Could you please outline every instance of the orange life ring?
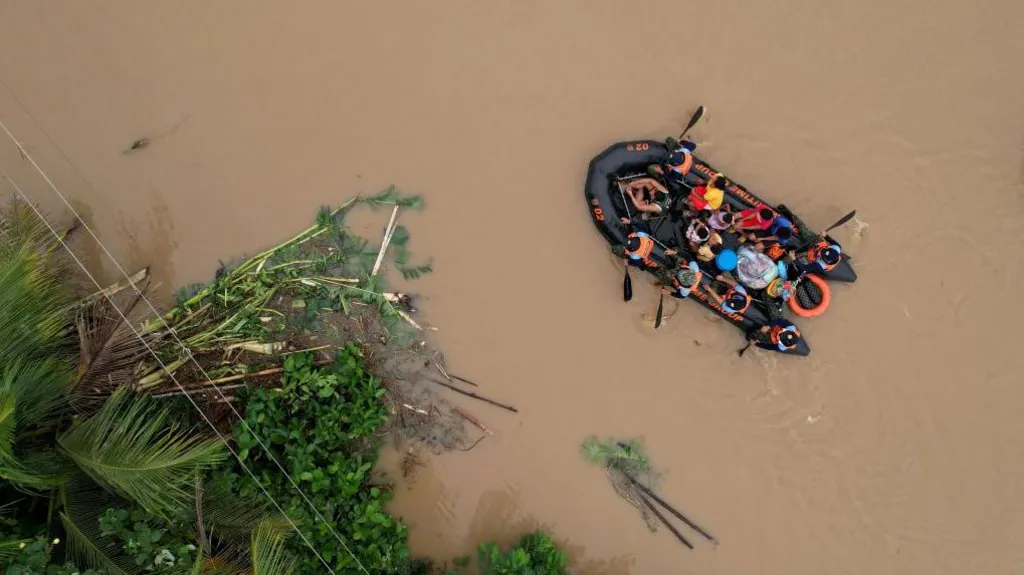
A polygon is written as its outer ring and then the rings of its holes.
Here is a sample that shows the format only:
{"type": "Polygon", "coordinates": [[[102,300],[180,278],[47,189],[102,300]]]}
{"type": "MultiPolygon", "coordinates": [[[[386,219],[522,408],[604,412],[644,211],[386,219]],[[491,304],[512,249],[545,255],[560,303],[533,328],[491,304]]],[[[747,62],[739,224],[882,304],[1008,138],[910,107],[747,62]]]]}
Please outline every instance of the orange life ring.
{"type": "Polygon", "coordinates": [[[811,281],[819,290],[821,294],[821,300],[818,305],[812,308],[808,308],[802,307],[798,293],[794,293],[788,302],[789,306],[793,313],[800,317],[809,318],[820,316],[827,310],[830,304],[831,296],[831,291],[826,281],[817,275],[809,274],[804,277],[804,281],[811,281]]]}

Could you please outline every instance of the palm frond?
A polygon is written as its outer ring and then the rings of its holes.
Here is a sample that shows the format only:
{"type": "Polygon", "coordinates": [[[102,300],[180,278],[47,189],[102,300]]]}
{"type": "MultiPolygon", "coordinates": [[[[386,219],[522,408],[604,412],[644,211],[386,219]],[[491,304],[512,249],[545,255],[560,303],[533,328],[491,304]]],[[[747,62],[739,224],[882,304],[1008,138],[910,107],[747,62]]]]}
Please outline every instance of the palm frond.
{"type": "Polygon", "coordinates": [[[417,279],[425,274],[433,271],[432,264],[430,263],[421,265],[408,267],[400,265],[396,265],[396,267],[400,272],[405,280],[410,280],[417,279]]]}
{"type": "Polygon", "coordinates": [[[183,425],[167,408],[151,398],[132,395],[121,390],[115,392],[103,407],[92,417],[74,426],[58,438],[59,446],[93,479],[125,498],[135,502],[152,514],[170,519],[178,508],[192,508],[194,500],[193,479],[196,470],[211,468],[224,460],[227,453],[220,442],[183,425]]]}
{"type": "Polygon", "coordinates": [[[66,282],[50,264],[48,258],[25,247],[14,249],[0,241],[0,331],[4,336],[0,341],[0,367],[18,361],[31,363],[37,360],[65,358],[70,356],[72,347],[68,329],[70,321],[68,306],[71,300],[66,282]]]}
{"type": "Polygon", "coordinates": [[[121,508],[128,505],[125,501],[106,491],[86,477],[80,474],[61,487],[58,493],[63,509],[59,516],[67,535],[68,550],[73,557],[82,563],[105,571],[110,575],[139,573],[142,569],[133,559],[125,555],[121,546],[114,539],[102,536],[98,518],[109,508],[121,508]]]}
{"type": "Polygon", "coordinates": [[[0,390],[10,390],[16,399],[16,410],[17,432],[20,433],[30,428],[55,424],[54,420],[66,405],[65,391],[70,371],[67,363],[52,359],[44,359],[32,362],[14,361],[0,367],[0,390]]]}
{"type": "Polygon", "coordinates": [[[10,389],[4,389],[0,382],[0,475],[3,475],[3,470],[6,466],[15,461],[14,450],[14,441],[16,425],[16,418],[15,413],[16,399],[14,390],[10,389]]]}
{"type": "Polygon", "coordinates": [[[46,491],[56,488],[65,482],[71,473],[65,459],[50,449],[45,449],[38,451],[32,451],[4,464],[0,464],[0,476],[7,480],[18,490],[29,495],[39,495],[46,491]]]}
{"type": "Polygon", "coordinates": [[[6,205],[0,212],[0,239],[5,244],[16,250],[27,248],[32,251],[43,253],[51,251],[55,241],[49,229],[45,224],[35,213],[30,205],[20,199],[15,199],[6,205]]]}
{"type": "Polygon", "coordinates": [[[253,533],[250,546],[251,575],[291,575],[295,572],[296,562],[294,557],[285,550],[286,537],[272,525],[262,522],[253,533]]]}
{"type": "Polygon", "coordinates": [[[60,513],[60,519],[67,535],[67,541],[69,552],[81,561],[89,566],[105,570],[110,575],[125,575],[142,572],[139,570],[131,570],[123,569],[120,564],[111,557],[98,539],[98,532],[93,533],[82,524],[74,522],[67,513],[60,513]]]}
{"type": "Polygon", "coordinates": [[[360,199],[361,202],[369,204],[373,207],[388,205],[397,205],[410,208],[422,208],[424,204],[422,197],[418,195],[404,196],[396,186],[392,185],[387,188],[378,194],[360,199]]]}
{"type": "Polygon", "coordinates": [[[0,476],[13,484],[19,490],[29,493],[38,493],[55,487],[66,479],[66,461],[53,452],[46,437],[37,433],[55,427],[57,419],[53,416],[63,404],[62,373],[54,368],[55,362],[47,361],[30,367],[24,367],[16,363],[5,367],[0,375],[0,476]],[[32,437],[25,433],[26,428],[33,428],[32,437]]]}
{"type": "Polygon", "coordinates": [[[212,484],[208,483],[204,488],[203,505],[203,514],[204,526],[208,532],[216,533],[223,538],[235,538],[240,535],[243,542],[248,542],[252,533],[257,527],[272,528],[283,534],[291,531],[292,527],[286,518],[274,511],[272,506],[266,498],[259,496],[242,496],[218,489],[212,484]]]}
{"type": "MultiPolygon", "coordinates": [[[[148,352],[147,345],[154,345],[163,332],[149,332],[139,337],[129,324],[121,316],[115,308],[117,304],[105,296],[79,312],[77,320],[80,354],[77,369],[71,384],[71,394],[72,404],[81,411],[89,412],[100,406],[112,392],[124,385],[132,383],[135,369],[148,352]]],[[[135,293],[121,312],[127,317],[143,297],[142,293],[135,293]]]]}

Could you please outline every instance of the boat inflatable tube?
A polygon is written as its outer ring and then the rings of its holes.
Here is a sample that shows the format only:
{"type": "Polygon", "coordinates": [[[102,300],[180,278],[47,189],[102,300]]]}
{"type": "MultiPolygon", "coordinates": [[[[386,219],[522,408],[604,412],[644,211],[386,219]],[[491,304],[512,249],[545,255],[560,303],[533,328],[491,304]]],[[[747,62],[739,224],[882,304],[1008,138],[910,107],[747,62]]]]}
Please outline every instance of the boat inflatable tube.
{"type": "MultiPolygon", "coordinates": [[[[624,225],[618,220],[622,217],[628,217],[626,200],[620,191],[617,179],[645,174],[649,165],[666,163],[670,156],[669,150],[659,141],[634,141],[614,144],[596,156],[589,165],[584,191],[592,221],[598,230],[611,246],[624,244],[627,234],[624,225]]],[[[770,322],[767,312],[757,305],[751,305],[740,315],[724,309],[706,293],[711,287],[711,281],[718,271],[705,266],[700,290],[695,289],[687,299],[697,302],[745,333],[756,330],[770,322]]],[[[651,256],[657,263],[667,268],[673,266],[674,258],[665,255],[665,246],[674,247],[683,252],[687,245],[677,225],[664,218],[651,228],[657,242],[651,256]]],[[[807,356],[811,350],[802,337],[800,342],[794,349],[778,352],[783,354],[807,356]]]]}
{"type": "Polygon", "coordinates": [[[803,280],[797,288],[794,296],[789,299],[788,303],[791,310],[795,315],[806,318],[818,317],[827,311],[831,300],[831,290],[827,282],[817,275],[810,274],[805,276],[803,280]]]}

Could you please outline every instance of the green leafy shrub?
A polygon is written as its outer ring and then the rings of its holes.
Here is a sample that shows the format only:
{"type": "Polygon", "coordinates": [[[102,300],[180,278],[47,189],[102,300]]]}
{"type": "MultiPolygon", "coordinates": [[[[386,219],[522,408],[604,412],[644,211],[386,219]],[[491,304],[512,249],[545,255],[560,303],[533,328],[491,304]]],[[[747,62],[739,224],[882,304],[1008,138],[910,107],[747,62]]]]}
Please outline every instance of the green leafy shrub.
{"type": "Polygon", "coordinates": [[[524,535],[511,550],[504,553],[496,543],[480,543],[479,550],[481,571],[482,575],[562,575],[566,573],[568,559],[564,552],[559,549],[553,539],[547,533],[538,530],[524,535]]]}
{"type": "Polygon", "coordinates": [[[150,572],[158,572],[175,567],[188,567],[192,565],[196,546],[173,532],[165,522],[138,510],[108,509],[99,519],[100,531],[101,536],[114,538],[119,542],[125,554],[134,559],[135,564],[150,572]]]}
{"type": "Polygon", "coordinates": [[[50,541],[42,537],[37,537],[29,541],[21,541],[16,543],[16,551],[12,549],[3,555],[10,556],[6,564],[0,561],[0,565],[6,575],[103,575],[103,572],[90,569],[82,570],[71,563],[60,564],[52,562],[51,552],[53,547],[59,540],[50,541]]]}
{"type": "MultiPolygon", "coordinates": [[[[314,367],[312,354],[292,354],[285,361],[281,390],[254,389],[247,396],[245,421],[307,496],[313,505],[370,573],[393,573],[407,564],[406,526],[388,515],[384,507],[388,495],[378,488],[368,485],[378,446],[373,433],[386,421],[387,411],[380,399],[385,392],[380,381],[366,371],[360,349],[350,344],[330,366],[314,367]]],[[[327,527],[320,522],[286,477],[243,425],[235,428],[239,454],[274,499],[283,505],[285,513],[299,522],[299,529],[338,574],[362,572],[327,527]]],[[[218,477],[227,489],[241,495],[259,494],[259,488],[237,463],[218,477]]],[[[302,538],[292,538],[288,544],[299,558],[298,573],[322,572],[323,566],[303,545],[302,538]]]]}

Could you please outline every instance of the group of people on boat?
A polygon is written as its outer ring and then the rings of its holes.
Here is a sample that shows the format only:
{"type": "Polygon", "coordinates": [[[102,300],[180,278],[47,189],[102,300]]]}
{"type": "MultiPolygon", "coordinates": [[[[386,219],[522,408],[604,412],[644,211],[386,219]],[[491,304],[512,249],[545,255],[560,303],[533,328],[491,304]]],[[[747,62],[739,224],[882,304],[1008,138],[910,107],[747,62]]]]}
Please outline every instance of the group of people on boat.
{"type": "Polygon", "coordinates": [[[618,181],[630,217],[620,218],[628,233],[624,246],[613,246],[613,251],[629,265],[653,272],[661,280],[664,294],[682,299],[692,296],[698,290],[728,314],[743,315],[755,297],[766,306],[770,320],[768,324],[747,333],[747,339],[759,347],[782,351],[795,347],[801,338],[798,328],[782,316],[785,302],[793,296],[797,285],[807,274],[829,272],[843,260],[841,246],[825,237],[810,232],[804,223],[782,206],[776,208],[763,204],[736,211],[728,200],[729,183],[720,172],[707,178],[693,171],[695,142],[666,140],[671,155],[667,163],[648,166],[646,175],[618,181]],[[676,249],[659,243],[649,224],[650,218],[671,219],[680,231],[676,249]],[[664,251],[662,263],[654,259],[655,246],[660,244],[664,251]]]}

